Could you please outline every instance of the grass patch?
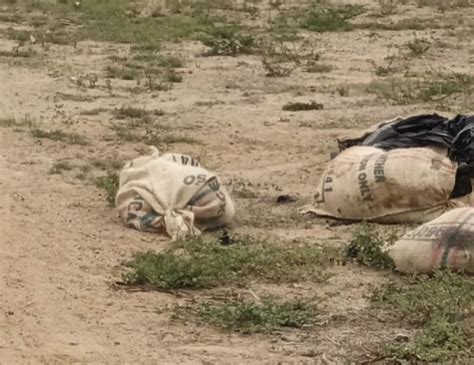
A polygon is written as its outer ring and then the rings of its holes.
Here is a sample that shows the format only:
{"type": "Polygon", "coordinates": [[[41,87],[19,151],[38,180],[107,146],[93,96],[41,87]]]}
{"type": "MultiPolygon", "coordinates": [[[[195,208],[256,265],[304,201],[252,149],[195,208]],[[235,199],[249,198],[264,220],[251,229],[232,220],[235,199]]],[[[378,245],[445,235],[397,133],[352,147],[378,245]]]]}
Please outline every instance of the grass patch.
{"type": "Polygon", "coordinates": [[[64,171],[69,171],[73,169],[73,166],[67,161],[60,161],[54,163],[49,172],[49,174],[60,174],[64,171]]]}
{"type": "Polygon", "coordinates": [[[59,141],[75,145],[87,145],[88,141],[82,136],[76,133],[69,133],[59,130],[50,131],[46,131],[39,129],[35,129],[31,131],[32,136],[39,139],[49,139],[55,141],[59,141]]]}
{"type": "Polygon", "coordinates": [[[235,331],[247,333],[270,332],[283,328],[296,328],[307,327],[314,323],[314,318],[316,315],[314,306],[306,302],[300,300],[284,301],[269,297],[257,303],[236,300],[223,303],[203,303],[198,305],[197,308],[186,308],[186,312],[181,308],[175,310],[174,318],[182,319],[186,320],[190,311],[199,323],[209,324],[217,328],[231,331],[235,331]]]}
{"type": "Polygon", "coordinates": [[[356,261],[359,264],[370,267],[384,269],[394,269],[395,265],[393,261],[386,252],[383,252],[382,248],[386,242],[390,243],[394,243],[397,238],[393,233],[389,234],[386,238],[376,231],[374,227],[364,223],[357,232],[345,250],[345,256],[356,261]]]}
{"type": "Polygon", "coordinates": [[[91,116],[99,115],[101,113],[106,112],[109,110],[105,108],[93,108],[95,109],[85,110],[84,110],[79,113],[80,115],[91,116]]]}
{"type": "Polygon", "coordinates": [[[294,103],[290,102],[284,105],[282,108],[283,111],[301,111],[316,110],[320,110],[324,108],[323,104],[312,101],[313,102],[306,103],[300,102],[296,102],[294,103]]]}
{"type": "Polygon", "coordinates": [[[171,68],[180,68],[184,67],[184,62],[182,58],[178,56],[174,55],[159,55],[155,61],[156,62],[158,66],[162,67],[171,68]]]}
{"type": "Polygon", "coordinates": [[[169,69],[165,69],[164,73],[162,75],[162,80],[163,82],[174,83],[179,83],[183,81],[183,77],[181,75],[177,74],[175,70],[171,68],[167,68],[169,69]]]}
{"type": "Polygon", "coordinates": [[[118,119],[125,119],[129,118],[133,119],[138,118],[144,118],[149,117],[150,113],[150,112],[142,108],[138,108],[129,106],[123,106],[118,109],[113,110],[113,115],[118,119]]]}
{"type": "Polygon", "coordinates": [[[353,25],[353,29],[362,29],[377,30],[396,31],[417,30],[440,29],[455,29],[456,24],[450,21],[446,21],[446,18],[407,18],[394,22],[368,22],[360,23],[353,25]]]}
{"type": "Polygon", "coordinates": [[[124,165],[123,161],[116,159],[107,159],[103,160],[97,159],[95,159],[91,161],[91,165],[96,168],[106,171],[116,171],[120,170],[123,166],[124,165]]]}
{"type": "Polygon", "coordinates": [[[109,206],[113,207],[115,204],[115,197],[117,193],[119,186],[119,176],[117,172],[109,171],[106,176],[96,178],[95,183],[96,187],[104,190],[105,194],[106,201],[108,202],[109,206]]]}
{"type": "Polygon", "coordinates": [[[365,8],[360,5],[345,5],[335,6],[323,5],[317,4],[309,12],[302,24],[302,27],[308,30],[318,32],[328,32],[349,31],[353,29],[353,25],[350,20],[365,12],[365,8]]]}
{"type": "Polygon", "coordinates": [[[161,127],[151,125],[148,117],[147,117],[136,120],[138,121],[134,123],[125,125],[117,124],[113,125],[112,128],[118,139],[128,142],[139,142],[158,147],[165,145],[180,143],[193,144],[201,144],[201,141],[192,137],[185,135],[178,135],[171,133],[165,128],[159,128],[161,127]],[[144,131],[139,128],[145,126],[145,130],[144,131]],[[136,128],[131,128],[135,126],[136,128]]]}
{"type": "Polygon", "coordinates": [[[208,241],[200,237],[175,242],[162,252],[158,253],[150,252],[136,254],[134,259],[125,264],[132,270],[123,277],[124,282],[129,285],[150,285],[158,288],[167,289],[187,288],[191,289],[208,288],[230,284],[245,285],[254,280],[262,280],[268,282],[293,282],[305,280],[324,281],[329,276],[320,269],[328,264],[336,255],[313,246],[304,246],[282,247],[263,240],[257,240],[249,237],[236,239],[234,244],[225,247],[214,241],[208,241]]]}
{"type": "Polygon", "coordinates": [[[59,92],[56,92],[55,95],[62,100],[67,100],[77,102],[92,102],[97,99],[95,97],[87,95],[71,94],[59,92]]]}
{"type": "Polygon", "coordinates": [[[329,72],[333,70],[333,66],[326,64],[317,63],[314,63],[307,65],[304,71],[310,73],[325,73],[329,72]]]}
{"type": "Polygon", "coordinates": [[[436,7],[441,11],[453,10],[457,8],[471,7],[472,5],[471,1],[469,0],[417,0],[416,2],[418,7],[436,7]]]}
{"type": "MultiPolygon", "coordinates": [[[[224,17],[215,15],[213,11],[217,4],[213,4],[206,13],[201,10],[203,2],[198,2],[196,8],[193,3],[189,3],[196,11],[181,11],[173,13],[167,12],[158,16],[140,16],[141,9],[139,4],[125,0],[103,1],[91,0],[82,0],[79,7],[74,6],[73,2],[60,2],[56,3],[34,0],[40,5],[39,10],[45,14],[44,19],[38,23],[35,33],[37,39],[44,39],[48,42],[63,44],[75,44],[82,40],[88,40],[132,44],[134,50],[145,51],[158,51],[161,47],[161,43],[165,41],[177,41],[187,39],[195,40],[220,38],[223,28],[238,28],[237,26],[223,24],[224,17]],[[64,22],[73,25],[65,27],[64,22]]],[[[31,32],[8,30],[8,36],[19,41],[27,41],[31,32]]],[[[23,3],[18,3],[18,8],[30,10],[24,1],[23,3]]]]}
{"type": "Polygon", "coordinates": [[[474,279],[449,272],[438,272],[432,277],[421,277],[413,280],[406,286],[389,283],[375,291],[371,299],[372,305],[376,308],[388,310],[401,320],[414,324],[419,327],[417,334],[407,343],[389,343],[384,345],[381,352],[385,358],[390,358],[395,361],[404,361],[420,363],[468,363],[474,354],[472,341],[472,337],[463,329],[463,320],[470,318],[474,315],[474,279]]]}
{"type": "Polygon", "coordinates": [[[386,82],[374,82],[367,90],[381,98],[389,101],[396,105],[407,105],[419,103],[441,103],[452,96],[462,94],[471,94],[473,89],[474,79],[472,76],[465,74],[453,73],[451,74],[443,74],[433,75],[433,78],[421,80],[405,79],[391,79],[386,82]]]}
{"type": "Polygon", "coordinates": [[[14,118],[6,118],[0,119],[0,127],[3,128],[20,128],[24,127],[28,128],[32,128],[34,124],[33,120],[27,115],[21,120],[18,120],[14,118]]]}
{"type": "Polygon", "coordinates": [[[34,51],[30,49],[25,50],[21,50],[18,48],[13,49],[15,50],[10,51],[0,50],[0,57],[12,57],[25,58],[29,58],[34,57],[36,53],[34,51]]]}
{"type": "Polygon", "coordinates": [[[192,137],[185,135],[178,135],[167,133],[153,131],[149,131],[145,136],[145,143],[149,145],[153,145],[159,147],[163,145],[167,145],[180,143],[189,144],[201,144],[201,141],[192,137]]]}
{"type": "Polygon", "coordinates": [[[420,57],[427,53],[428,51],[431,47],[431,42],[424,38],[416,38],[416,37],[411,41],[409,41],[406,45],[409,50],[411,56],[416,57],[420,57]]]}
{"type": "Polygon", "coordinates": [[[140,75],[141,73],[140,71],[136,69],[132,69],[124,66],[114,66],[108,65],[105,69],[106,77],[109,78],[113,78],[125,80],[133,80],[137,79],[140,75]]]}

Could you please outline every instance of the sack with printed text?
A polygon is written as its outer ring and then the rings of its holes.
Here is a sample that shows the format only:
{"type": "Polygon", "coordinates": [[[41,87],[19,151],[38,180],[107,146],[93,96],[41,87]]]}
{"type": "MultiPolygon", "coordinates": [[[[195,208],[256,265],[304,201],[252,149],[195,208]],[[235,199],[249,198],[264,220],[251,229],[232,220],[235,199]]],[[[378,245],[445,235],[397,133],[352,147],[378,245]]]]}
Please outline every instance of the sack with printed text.
{"type": "Polygon", "coordinates": [[[474,208],[461,208],[452,210],[429,222],[407,233],[392,246],[385,249],[395,263],[397,270],[406,273],[430,273],[439,269],[446,269],[473,274],[474,270],[474,208]]]}
{"type": "Polygon", "coordinates": [[[458,164],[430,149],[418,148],[395,149],[388,151],[373,147],[357,146],[346,149],[329,163],[317,188],[314,205],[305,211],[321,216],[352,220],[366,220],[383,223],[417,222],[421,223],[431,220],[451,208],[467,206],[470,202],[470,191],[460,194],[460,189],[455,189],[458,164]]]}
{"type": "Polygon", "coordinates": [[[234,204],[218,176],[206,170],[195,160],[189,156],[169,153],[160,156],[157,149],[153,147],[153,153],[149,156],[142,156],[126,164],[120,174],[119,188],[116,198],[116,206],[122,219],[128,226],[139,230],[169,235],[174,240],[189,235],[200,235],[200,230],[214,228],[230,223],[234,215],[234,204]]]}

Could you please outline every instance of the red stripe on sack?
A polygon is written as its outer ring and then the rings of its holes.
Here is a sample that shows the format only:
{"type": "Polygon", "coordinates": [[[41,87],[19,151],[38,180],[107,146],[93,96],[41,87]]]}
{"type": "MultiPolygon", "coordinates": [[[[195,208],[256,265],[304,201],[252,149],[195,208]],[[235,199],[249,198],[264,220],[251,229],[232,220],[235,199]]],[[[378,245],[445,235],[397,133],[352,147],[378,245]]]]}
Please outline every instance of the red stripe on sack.
{"type": "Polygon", "coordinates": [[[438,262],[440,262],[440,257],[444,251],[443,249],[444,245],[445,244],[441,241],[437,243],[437,245],[433,251],[432,255],[431,270],[433,270],[438,266],[438,262]]]}

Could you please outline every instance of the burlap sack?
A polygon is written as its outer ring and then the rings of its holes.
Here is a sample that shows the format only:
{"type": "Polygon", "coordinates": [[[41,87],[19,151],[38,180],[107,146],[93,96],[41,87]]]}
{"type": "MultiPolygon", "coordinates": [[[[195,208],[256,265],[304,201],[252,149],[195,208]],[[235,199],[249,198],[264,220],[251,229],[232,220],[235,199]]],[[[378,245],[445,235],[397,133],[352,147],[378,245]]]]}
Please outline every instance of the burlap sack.
{"type": "Polygon", "coordinates": [[[304,212],[311,212],[317,215],[344,219],[363,220],[368,220],[381,223],[426,222],[437,217],[447,210],[456,207],[467,206],[463,199],[451,200],[449,198],[455,183],[457,164],[445,157],[427,148],[417,148],[397,149],[386,152],[378,148],[357,146],[345,150],[328,164],[327,168],[320,181],[313,206],[304,212]]]}
{"type": "Polygon", "coordinates": [[[429,273],[437,269],[446,268],[455,271],[460,271],[470,273],[474,273],[474,208],[459,208],[450,211],[430,222],[424,224],[406,234],[392,246],[386,249],[389,255],[394,261],[398,270],[405,273],[429,273]]]}
{"type": "Polygon", "coordinates": [[[200,233],[200,229],[212,228],[229,223],[234,216],[234,204],[218,177],[214,174],[201,167],[197,161],[186,155],[174,154],[165,154],[160,156],[157,149],[153,147],[153,153],[149,156],[142,156],[126,164],[120,174],[119,188],[116,198],[116,206],[123,221],[129,226],[140,230],[161,233],[166,233],[174,239],[190,235],[196,235],[200,233]]]}

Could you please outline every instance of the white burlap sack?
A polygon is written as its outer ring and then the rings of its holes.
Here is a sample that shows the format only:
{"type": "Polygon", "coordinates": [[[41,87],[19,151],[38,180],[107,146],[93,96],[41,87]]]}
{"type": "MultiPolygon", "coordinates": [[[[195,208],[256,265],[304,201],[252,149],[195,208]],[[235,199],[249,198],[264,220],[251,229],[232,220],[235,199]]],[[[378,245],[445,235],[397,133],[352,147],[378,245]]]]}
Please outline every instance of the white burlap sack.
{"type": "Polygon", "coordinates": [[[321,179],[315,198],[315,204],[305,212],[311,212],[317,215],[344,219],[367,220],[383,223],[426,222],[440,215],[448,209],[467,205],[463,199],[449,200],[450,195],[454,187],[457,165],[445,157],[427,148],[412,148],[391,150],[387,152],[373,147],[356,146],[345,150],[328,164],[327,168],[321,179]]]}
{"type": "Polygon", "coordinates": [[[153,148],[153,155],[140,157],[126,164],[120,174],[119,188],[116,198],[116,206],[123,221],[128,225],[139,230],[161,233],[167,233],[173,240],[188,235],[196,235],[200,233],[199,229],[213,228],[229,223],[234,216],[234,206],[232,200],[216,175],[201,167],[199,163],[189,156],[177,154],[165,154],[160,156],[157,149],[153,148]]]}
{"type": "Polygon", "coordinates": [[[407,273],[429,273],[437,269],[446,268],[455,271],[460,271],[470,273],[474,273],[474,208],[459,208],[450,211],[430,222],[424,224],[406,234],[392,246],[388,247],[387,251],[389,255],[394,261],[398,270],[407,273]]]}

